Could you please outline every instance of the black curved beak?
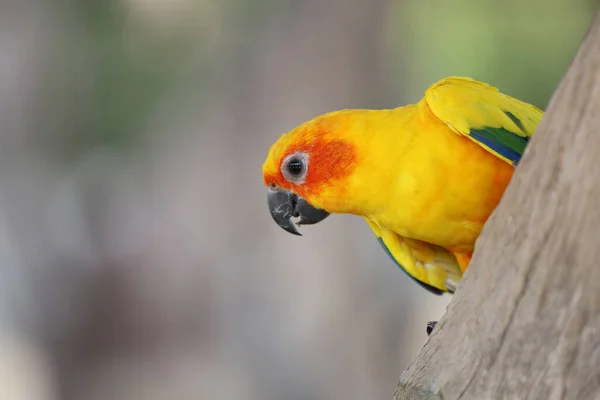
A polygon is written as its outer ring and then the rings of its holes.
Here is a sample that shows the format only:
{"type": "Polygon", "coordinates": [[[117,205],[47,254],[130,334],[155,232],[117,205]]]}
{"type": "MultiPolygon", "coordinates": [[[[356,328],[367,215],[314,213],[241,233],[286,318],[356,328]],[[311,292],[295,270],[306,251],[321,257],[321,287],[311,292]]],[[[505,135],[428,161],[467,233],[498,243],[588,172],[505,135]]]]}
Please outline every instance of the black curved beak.
{"type": "Polygon", "coordinates": [[[287,190],[276,188],[268,188],[268,204],[269,210],[274,221],[282,228],[290,233],[301,236],[297,229],[297,225],[308,225],[317,223],[329,216],[328,212],[314,207],[301,197],[287,190]],[[300,220],[296,223],[292,222],[292,217],[296,218],[300,216],[300,220]]]}

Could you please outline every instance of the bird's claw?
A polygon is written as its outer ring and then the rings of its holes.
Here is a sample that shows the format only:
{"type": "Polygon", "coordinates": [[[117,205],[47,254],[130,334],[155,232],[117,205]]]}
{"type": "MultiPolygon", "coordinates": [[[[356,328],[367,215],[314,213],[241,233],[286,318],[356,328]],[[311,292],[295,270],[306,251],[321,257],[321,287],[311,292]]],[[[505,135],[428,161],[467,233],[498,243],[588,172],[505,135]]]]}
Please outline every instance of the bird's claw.
{"type": "Polygon", "coordinates": [[[431,336],[430,335],[436,326],[438,322],[439,321],[429,321],[427,324],[426,328],[427,336],[431,336]]]}

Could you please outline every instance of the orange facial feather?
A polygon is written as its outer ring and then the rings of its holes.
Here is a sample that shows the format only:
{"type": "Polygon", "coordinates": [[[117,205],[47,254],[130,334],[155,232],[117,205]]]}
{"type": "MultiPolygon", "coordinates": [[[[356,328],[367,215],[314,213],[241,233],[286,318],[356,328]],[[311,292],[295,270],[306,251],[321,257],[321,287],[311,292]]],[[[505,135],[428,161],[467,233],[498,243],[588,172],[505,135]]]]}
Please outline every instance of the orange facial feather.
{"type": "Polygon", "coordinates": [[[328,138],[327,132],[312,132],[312,135],[302,134],[298,136],[301,140],[292,142],[275,159],[275,164],[264,175],[264,182],[267,186],[272,185],[291,190],[302,196],[309,196],[320,191],[324,187],[335,183],[350,175],[356,166],[357,158],[357,152],[354,145],[342,140],[328,138]],[[290,155],[299,152],[308,154],[308,168],[306,178],[302,184],[291,183],[286,180],[281,171],[281,167],[283,160],[290,155]]]}

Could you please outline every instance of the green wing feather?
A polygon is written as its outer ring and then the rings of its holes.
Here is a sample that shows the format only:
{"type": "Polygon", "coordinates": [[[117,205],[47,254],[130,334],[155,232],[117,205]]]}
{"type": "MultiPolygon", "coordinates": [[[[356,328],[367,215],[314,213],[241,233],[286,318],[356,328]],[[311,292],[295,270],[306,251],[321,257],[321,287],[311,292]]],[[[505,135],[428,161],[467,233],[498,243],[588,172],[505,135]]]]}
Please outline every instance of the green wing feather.
{"type": "Polygon", "coordinates": [[[534,133],[543,116],[543,112],[535,106],[501,93],[498,89],[487,84],[463,77],[450,77],[437,82],[426,90],[424,101],[434,115],[456,133],[467,137],[498,157],[514,165],[518,163],[525,150],[529,140],[534,133]]]}

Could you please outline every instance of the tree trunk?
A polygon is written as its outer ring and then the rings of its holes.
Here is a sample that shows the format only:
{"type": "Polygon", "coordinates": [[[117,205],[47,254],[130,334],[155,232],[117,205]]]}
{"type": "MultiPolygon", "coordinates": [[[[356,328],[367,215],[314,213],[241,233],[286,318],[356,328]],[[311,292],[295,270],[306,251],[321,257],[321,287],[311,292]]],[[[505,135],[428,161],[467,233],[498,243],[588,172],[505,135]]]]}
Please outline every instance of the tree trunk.
{"type": "Polygon", "coordinates": [[[548,110],[500,204],[478,240],[471,266],[445,315],[416,359],[401,376],[395,399],[600,399],[600,230],[600,13],[551,102],[548,110]]]}

